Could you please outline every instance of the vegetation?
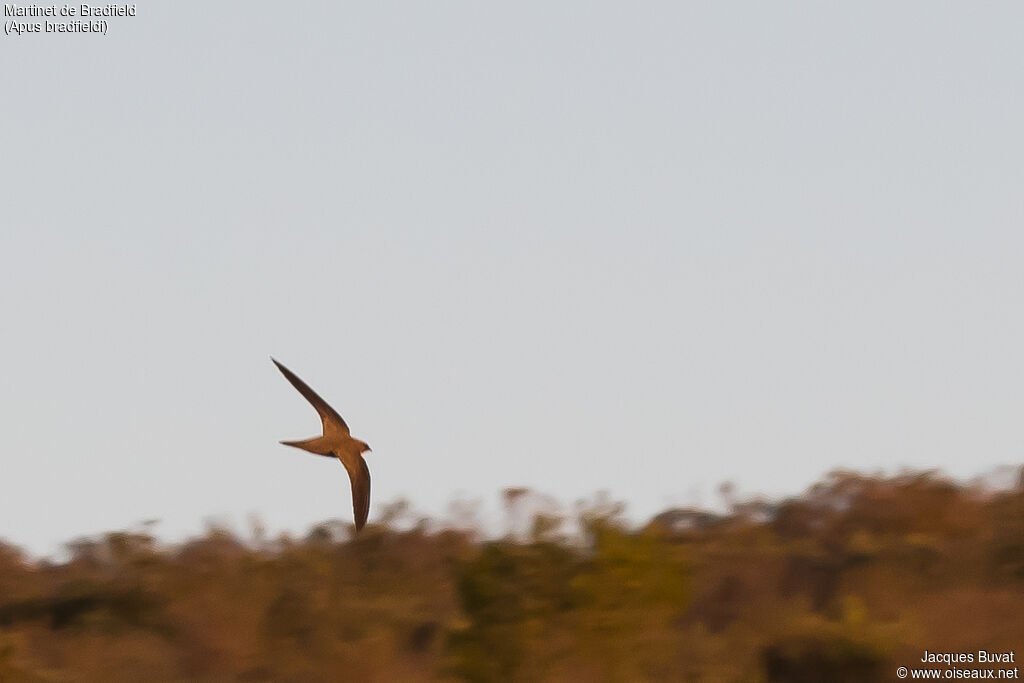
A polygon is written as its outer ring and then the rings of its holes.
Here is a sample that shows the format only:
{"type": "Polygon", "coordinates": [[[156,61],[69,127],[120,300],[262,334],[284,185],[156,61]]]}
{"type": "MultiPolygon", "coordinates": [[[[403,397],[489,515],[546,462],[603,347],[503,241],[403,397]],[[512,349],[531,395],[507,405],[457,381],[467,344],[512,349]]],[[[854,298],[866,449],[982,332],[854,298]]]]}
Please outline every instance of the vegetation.
{"type": "Polygon", "coordinates": [[[621,522],[621,508],[604,499],[581,507],[571,520],[531,508],[532,493],[519,489],[507,490],[510,532],[499,540],[481,540],[479,530],[447,528],[424,521],[409,529],[390,523],[372,524],[354,538],[344,525],[328,523],[315,527],[304,540],[241,539],[219,528],[177,547],[162,547],[149,534],[120,532],[71,544],[66,563],[32,560],[16,547],[0,544],[0,682],[131,681],[542,681],[889,681],[896,667],[919,661],[923,651],[1010,651],[1024,643],[1024,485],[1002,493],[958,485],[930,472],[883,478],[838,471],[800,497],[779,503],[733,502],[728,514],[669,509],[638,530],[621,522]]]}

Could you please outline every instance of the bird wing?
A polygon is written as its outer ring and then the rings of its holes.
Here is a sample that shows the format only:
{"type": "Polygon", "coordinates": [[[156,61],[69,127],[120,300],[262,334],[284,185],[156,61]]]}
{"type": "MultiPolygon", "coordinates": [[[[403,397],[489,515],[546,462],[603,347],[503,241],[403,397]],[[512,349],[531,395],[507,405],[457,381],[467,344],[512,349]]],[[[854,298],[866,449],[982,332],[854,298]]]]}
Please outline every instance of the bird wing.
{"type": "Polygon", "coordinates": [[[272,358],[272,360],[282,373],[289,381],[306,399],[316,410],[320,416],[323,424],[323,430],[325,435],[341,432],[346,436],[350,435],[349,428],[341,416],[301,379],[280,363],[272,358]]]}
{"type": "Polygon", "coordinates": [[[366,463],[361,454],[341,451],[334,453],[346,468],[351,482],[354,517],[357,532],[365,525],[368,516],[370,500],[370,474],[366,463]]]}

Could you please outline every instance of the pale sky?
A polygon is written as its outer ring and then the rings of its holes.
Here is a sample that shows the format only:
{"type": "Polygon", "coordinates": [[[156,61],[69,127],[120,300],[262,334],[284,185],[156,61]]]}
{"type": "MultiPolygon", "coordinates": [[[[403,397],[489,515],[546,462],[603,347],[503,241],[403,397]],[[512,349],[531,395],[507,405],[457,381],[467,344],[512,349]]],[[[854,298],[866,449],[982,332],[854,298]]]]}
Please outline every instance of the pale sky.
{"type": "Polygon", "coordinates": [[[318,434],[317,415],[269,362],[275,356],[319,391],[372,447],[373,521],[381,503],[405,497],[422,513],[441,517],[454,497],[495,503],[502,487],[526,485],[568,503],[606,489],[638,522],[672,505],[713,505],[717,484],[731,480],[742,494],[794,495],[837,466],[865,471],[934,467],[963,478],[1024,460],[1024,6],[1019,3],[823,3],[389,2],[139,2],[137,16],[110,20],[108,34],[0,35],[0,352],[0,537],[41,554],[73,538],[161,520],[156,533],[170,541],[201,530],[211,517],[245,532],[247,515],[260,515],[271,529],[304,533],[314,521],[352,518],[348,479],[340,464],[277,444],[318,434]]]}

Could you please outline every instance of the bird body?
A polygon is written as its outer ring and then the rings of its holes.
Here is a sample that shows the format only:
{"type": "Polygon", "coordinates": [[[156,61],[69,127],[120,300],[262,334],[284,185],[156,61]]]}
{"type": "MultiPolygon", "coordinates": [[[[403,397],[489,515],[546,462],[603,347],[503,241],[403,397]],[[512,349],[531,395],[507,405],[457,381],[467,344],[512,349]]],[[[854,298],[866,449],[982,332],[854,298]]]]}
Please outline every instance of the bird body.
{"type": "Polygon", "coordinates": [[[348,426],[338,413],[297,376],[272,357],[273,362],[294,387],[299,391],[316,410],[321,417],[323,435],[300,441],[281,441],[280,443],[307,451],[319,455],[338,458],[347,470],[351,482],[355,525],[357,532],[364,526],[368,516],[370,496],[370,474],[362,453],[371,450],[366,443],[351,436],[348,426]]]}

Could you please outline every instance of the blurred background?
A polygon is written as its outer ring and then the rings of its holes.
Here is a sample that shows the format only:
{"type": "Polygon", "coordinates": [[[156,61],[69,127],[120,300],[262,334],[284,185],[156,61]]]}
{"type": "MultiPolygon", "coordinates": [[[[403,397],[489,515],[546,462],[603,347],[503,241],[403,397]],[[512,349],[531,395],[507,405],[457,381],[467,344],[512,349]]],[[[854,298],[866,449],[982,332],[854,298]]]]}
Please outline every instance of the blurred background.
{"type": "Polygon", "coordinates": [[[5,34],[0,41],[3,147],[0,169],[0,348],[6,361],[0,392],[0,668],[0,676],[47,680],[539,680],[870,680],[927,648],[1010,647],[1021,639],[1020,498],[1024,260],[1023,7],[1010,3],[939,7],[921,2],[834,7],[520,2],[510,5],[312,2],[295,7],[254,3],[141,2],[134,17],[110,17],[107,34],[5,34]],[[373,448],[371,528],[351,538],[349,485],[339,464],[277,445],[317,433],[316,415],[269,363],[271,354],[312,384],[373,448]]]}
{"type": "MultiPolygon", "coordinates": [[[[269,536],[257,517],[244,537],[217,526],[177,546],[164,546],[142,527],[69,543],[69,560],[57,563],[32,559],[14,545],[0,545],[0,681],[887,681],[899,666],[919,667],[926,650],[939,653],[1016,652],[1024,631],[1024,480],[1007,489],[959,485],[932,472],[908,472],[888,479],[837,470],[799,496],[777,502],[734,498],[729,485],[721,490],[729,511],[669,508],[638,528],[623,523],[623,504],[604,495],[561,509],[550,497],[521,487],[503,491],[504,533],[488,537],[473,523],[472,505],[456,506],[445,522],[417,517],[403,500],[392,503],[357,535],[339,519],[316,524],[303,536],[269,536]]],[[[974,668],[1015,668],[1018,664],[973,664],[974,668]]]]}

